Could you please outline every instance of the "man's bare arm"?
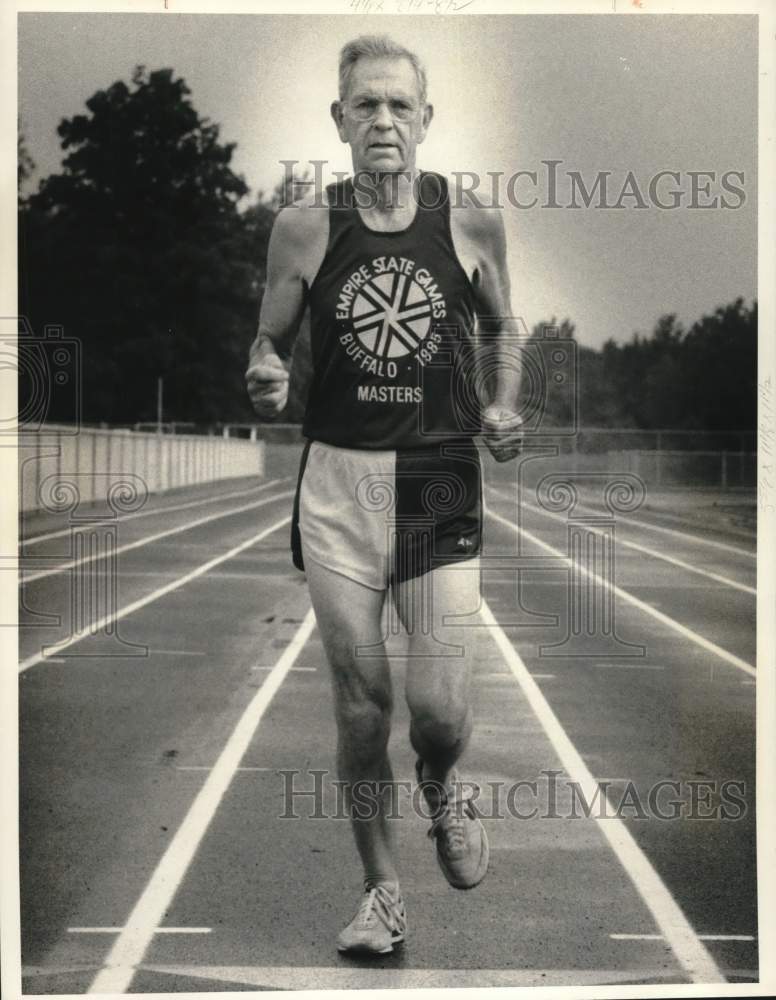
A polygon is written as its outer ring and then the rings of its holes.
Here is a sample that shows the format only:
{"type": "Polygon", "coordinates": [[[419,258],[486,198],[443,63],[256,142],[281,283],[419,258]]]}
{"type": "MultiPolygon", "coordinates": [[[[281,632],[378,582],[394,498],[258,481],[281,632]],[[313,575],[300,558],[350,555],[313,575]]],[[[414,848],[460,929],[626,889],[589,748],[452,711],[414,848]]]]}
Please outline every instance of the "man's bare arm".
{"type": "Polygon", "coordinates": [[[476,209],[469,212],[478,251],[477,256],[478,264],[474,284],[477,297],[477,309],[483,346],[493,351],[494,385],[492,398],[483,412],[484,439],[496,459],[503,462],[517,455],[522,443],[521,428],[522,422],[519,416],[522,365],[516,341],[519,330],[512,311],[511,296],[511,285],[507,263],[506,238],[501,214],[498,210],[476,209]]]}
{"type": "Polygon", "coordinates": [[[303,228],[299,210],[286,209],[280,213],[275,221],[269,241],[266,285],[261,305],[258,333],[249,350],[249,365],[246,375],[248,393],[258,414],[266,418],[277,417],[287,402],[289,373],[284,361],[288,362],[304,311],[305,303],[305,290],[302,270],[303,254],[303,228]]]}

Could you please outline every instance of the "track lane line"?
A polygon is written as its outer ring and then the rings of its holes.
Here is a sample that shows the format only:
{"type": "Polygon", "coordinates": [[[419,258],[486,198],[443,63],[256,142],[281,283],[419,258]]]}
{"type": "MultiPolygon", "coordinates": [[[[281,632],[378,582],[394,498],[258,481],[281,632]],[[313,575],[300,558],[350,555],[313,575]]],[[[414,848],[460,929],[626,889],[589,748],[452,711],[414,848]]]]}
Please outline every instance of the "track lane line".
{"type": "MultiPolygon", "coordinates": [[[[654,531],[676,536],[692,542],[702,544],[713,547],[755,560],[758,553],[701,536],[692,534],[676,529],[670,528],[627,516],[623,524],[632,525],[654,531]]],[[[581,503],[580,508],[584,510],[591,510],[581,503]]]]}
{"type": "MultiPolygon", "coordinates": [[[[212,928],[208,927],[158,927],[155,931],[156,934],[207,934],[212,933],[212,928]]],[[[120,934],[125,928],[122,927],[67,927],[67,933],[82,934],[120,934]]]]}
{"type": "Polygon", "coordinates": [[[272,671],[249,703],[147,884],[108,955],[103,967],[86,992],[122,994],[128,990],[137,967],[141,962],[177,891],[252,739],[268,706],[309,638],[315,625],[314,611],[310,608],[291,642],[278,659],[272,671]]]}
{"type": "MultiPolygon", "coordinates": [[[[640,552],[660,560],[664,561],[688,571],[708,578],[743,592],[756,596],[756,588],[741,583],[733,579],[690,564],[676,558],[618,536],[617,544],[640,552]]],[[[565,524],[567,520],[560,515],[532,505],[526,509],[534,513],[553,519],[565,524]]],[[[490,487],[493,494],[505,500],[511,499],[495,488],[490,487]]],[[[600,534],[592,524],[587,526],[590,531],[600,534]]]]}
{"type": "Polygon", "coordinates": [[[24,546],[32,546],[49,539],[66,536],[72,532],[76,532],[88,530],[97,525],[120,523],[131,520],[187,509],[258,492],[280,483],[287,481],[291,477],[283,477],[278,479],[270,480],[250,489],[235,491],[174,505],[140,511],[113,518],[106,518],[90,522],[88,525],[76,525],[54,531],[36,535],[27,538],[22,536],[19,543],[24,546]]]}
{"type": "MultiPolygon", "coordinates": [[[[711,955],[699,939],[672,895],[649,860],[621,820],[615,817],[597,817],[590,814],[626,872],[680,965],[693,983],[723,983],[727,981],[711,955]]],[[[483,599],[481,609],[482,620],[489,626],[489,632],[515,677],[525,697],[551,743],[565,771],[573,781],[577,782],[588,802],[593,802],[600,791],[597,783],[559,721],[530,672],[493,614],[487,602],[483,599]]]]}
{"type": "MultiPolygon", "coordinates": [[[[755,941],[755,935],[735,934],[698,934],[698,938],[702,941],[755,941]]],[[[663,936],[659,934],[619,933],[612,933],[608,936],[613,940],[662,940],[663,936]]]]}
{"type": "Polygon", "coordinates": [[[206,573],[211,569],[261,541],[275,531],[291,522],[291,515],[288,515],[224,553],[208,561],[182,576],[121,608],[114,613],[104,616],[84,629],[72,634],[65,639],[27,658],[18,665],[21,673],[38,663],[56,657],[57,653],[73,645],[89,635],[115,623],[139,609],[178,589],[194,579],[206,573]]]}
{"type": "Polygon", "coordinates": [[[700,575],[729,587],[756,597],[757,592],[755,588],[730,578],[690,564],[676,558],[619,537],[618,542],[626,547],[676,566],[686,571],[700,575]]]}
{"type": "MultiPolygon", "coordinates": [[[[144,546],[158,540],[176,535],[199,526],[269,504],[277,500],[293,496],[293,491],[287,491],[224,511],[205,516],[172,528],[163,530],[118,547],[112,552],[113,556],[144,546]]],[[[19,577],[19,587],[41,579],[62,573],[105,557],[103,553],[98,552],[78,559],[68,561],[57,566],[34,572],[19,577]]]]}
{"type": "MultiPolygon", "coordinates": [[[[579,572],[609,589],[623,600],[649,615],[679,634],[728,663],[751,676],[756,677],[755,667],[689,628],[597,574],[581,566],[577,566],[579,572]]],[[[519,527],[509,520],[492,509],[487,509],[485,513],[552,554],[568,565],[572,566],[572,560],[559,550],[543,541],[523,527],[519,527]]]]}

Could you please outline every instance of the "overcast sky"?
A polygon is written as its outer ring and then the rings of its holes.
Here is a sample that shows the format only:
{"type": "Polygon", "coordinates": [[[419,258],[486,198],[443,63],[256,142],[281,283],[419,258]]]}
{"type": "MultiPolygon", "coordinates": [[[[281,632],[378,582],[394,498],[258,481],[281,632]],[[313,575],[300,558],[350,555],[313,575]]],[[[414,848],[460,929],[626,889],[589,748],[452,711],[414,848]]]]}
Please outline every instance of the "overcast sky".
{"type": "Polygon", "coordinates": [[[326,172],[349,169],[349,150],[340,144],[327,110],[336,93],[336,57],[343,42],[362,32],[384,31],[416,50],[427,64],[435,117],[419,158],[420,167],[441,171],[500,172],[515,310],[530,325],[553,316],[574,321],[580,343],[598,347],[606,338],[627,339],[635,331],[649,333],[660,314],[674,311],[685,324],[740,295],[750,302],[756,293],[757,27],[753,16],[667,15],[380,17],[160,14],[24,14],[19,17],[19,109],[29,150],[38,167],[32,183],[61,166],[58,121],[85,111],[84,100],[119,79],[127,82],[136,63],[151,69],[170,67],[186,80],[197,112],[220,124],[222,140],[238,143],[232,166],[255,191],[271,189],[282,175],[281,160],[328,160],[326,172]],[[608,201],[615,204],[630,169],[648,206],[636,209],[634,196],[622,199],[623,208],[549,208],[545,160],[560,160],[557,202],[569,203],[565,171],[578,171],[590,189],[599,171],[610,171],[608,201]],[[723,197],[738,208],[687,208],[691,195],[690,171],[715,171],[716,179],[697,202],[723,197]],[[671,187],[683,190],[684,207],[663,211],[650,201],[649,180],[660,170],[680,171],[680,182],[664,177],[656,195],[669,204],[671,187]],[[508,204],[506,180],[518,171],[537,171],[537,186],[523,176],[515,192],[524,205],[538,195],[538,205],[526,210],[508,204]],[[723,190],[719,178],[730,170],[744,173],[729,182],[745,191],[745,198],[723,190]]]}

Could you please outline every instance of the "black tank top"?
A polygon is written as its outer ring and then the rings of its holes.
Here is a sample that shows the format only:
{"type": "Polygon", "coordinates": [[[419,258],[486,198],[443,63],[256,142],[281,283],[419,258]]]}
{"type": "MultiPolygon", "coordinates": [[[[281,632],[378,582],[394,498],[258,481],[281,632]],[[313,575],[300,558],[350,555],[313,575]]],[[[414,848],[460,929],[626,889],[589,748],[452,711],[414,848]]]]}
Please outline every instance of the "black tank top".
{"type": "Polygon", "coordinates": [[[450,227],[450,207],[446,179],[436,173],[421,173],[416,180],[416,213],[409,227],[399,232],[377,232],[366,227],[355,206],[352,178],[328,187],[329,235],[326,253],[309,291],[313,374],[303,426],[304,436],[341,447],[385,449],[420,447],[473,436],[479,428],[479,407],[471,376],[471,355],[475,317],[473,288],[454,251],[450,227]]]}

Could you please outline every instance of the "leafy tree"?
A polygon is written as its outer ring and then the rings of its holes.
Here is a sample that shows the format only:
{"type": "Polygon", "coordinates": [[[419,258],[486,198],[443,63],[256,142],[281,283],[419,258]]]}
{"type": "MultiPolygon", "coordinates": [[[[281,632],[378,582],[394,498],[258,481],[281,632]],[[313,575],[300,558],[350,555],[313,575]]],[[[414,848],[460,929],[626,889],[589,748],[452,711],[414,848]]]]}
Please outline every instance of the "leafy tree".
{"type": "Polygon", "coordinates": [[[757,417],[757,302],[749,309],[740,297],[733,302],[719,308],[711,315],[705,315],[692,326],[682,343],[682,373],[687,425],[701,427],[708,430],[739,429],[755,429],[757,417]]]}
{"type": "MultiPolygon", "coordinates": [[[[578,371],[576,387],[581,427],[606,426],[639,429],[673,428],[691,430],[753,430],[756,425],[757,304],[748,309],[740,298],[695,322],[687,332],[672,313],[659,318],[650,337],[636,333],[624,345],[608,340],[599,352],[577,345],[578,371]]],[[[562,425],[568,416],[563,394],[549,392],[543,426],[548,427],[562,425]]],[[[540,340],[547,326],[558,326],[555,319],[535,325],[531,339],[540,340]]],[[[575,338],[574,326],[567,320],[558,328],[561,338],[575,338]]]]}
{"type": "Polygon", "coordinates": [[[120,422],[154,418],[156,378],[164,376],[166,412],[171,418],[201,423],[251,417],[243,380],[247,344],[253,334],[272,208],[258,202],[241,215],[237,205],[249,188],[229,167],[235,145],[220,143],[218,126],[199,116],[192,104],[185,81],[166,68],[149,73],[139,65],[132,74],[132,88],[119,80],[86,101],[88,113],[61,121],[58,131],[67,155],[62,172],[46,178],[30,201],[24,224],[20,296],[36,330],[46,323],[62,323],[67,333],[82,338],[84,353],[84,418],[120,422]]]}
{"type": "Polygon", "coordinates": [[[34,171],[36,166],[27,149],[24,135],[21,128],[21,123],[19,122],[17,138],[17,191],[21,200],[21,189],[24,182],[31,176],[34,171]]]}

